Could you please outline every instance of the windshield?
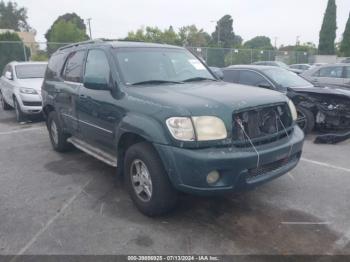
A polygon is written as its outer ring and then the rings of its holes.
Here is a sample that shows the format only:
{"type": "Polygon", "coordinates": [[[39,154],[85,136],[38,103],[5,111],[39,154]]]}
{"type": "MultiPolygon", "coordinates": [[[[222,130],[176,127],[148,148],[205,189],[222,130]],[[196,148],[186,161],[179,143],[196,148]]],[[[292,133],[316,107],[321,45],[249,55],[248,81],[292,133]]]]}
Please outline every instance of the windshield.
{"type": "Polygon", "coordinates": [[[213,76],[199,60],[187,50],[168,48],[121,48],[115,51],[115,55],[125,84],[130,85],[142,83],[156,83],[160,84],[169,82],[178,83],[189,81],[216,80],[213,76]]]}
{"type": "Polygon", "coordinates": [[[36,65],[32,64],[33,65],[19,65],[15,66],[16,74],[17,78],[19,79],[38,78],[44,78],[45,72],[47,65],[45,64],[36,65]]]}
{"type": "Polygon", "coordinates": [[[293,87],[301,87],[310,86],[311,84],[307,81],[294,73],[280,68],[272,68],[274,69],[268,69],[264,70],[265,74],[279,85],[284,88],[293,87]]]}

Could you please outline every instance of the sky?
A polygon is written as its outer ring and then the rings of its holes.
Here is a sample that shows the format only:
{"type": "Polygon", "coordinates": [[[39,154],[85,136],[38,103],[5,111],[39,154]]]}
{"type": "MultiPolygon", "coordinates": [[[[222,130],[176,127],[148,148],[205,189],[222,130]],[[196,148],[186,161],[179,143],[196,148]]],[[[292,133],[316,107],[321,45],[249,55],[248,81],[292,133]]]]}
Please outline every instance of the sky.
{"type": "MultiPolygon", "coordinates": [[[[167,28],[171,25],[176,29],[182,26],[194,24],[210,33],[216,29],[214,21],[219,19],[226,14],[232,15],[234,22],[234,32],[242,37],[246,41],[258,35],[266,35],[272,39],[273,45],[276,37],[278,46],[283,45],[295,44],[298,36],[302,43],[311,41],[318,44],[318,37],[328,0],[210,0],[98,0],[89,1],[78,0],[15,0],[19,5],[28,8],[29,23],[37,32],[36,41],[45,41],[44,35],[58,16],[68,12],[75,12],[84,19],[92,18],[91,22],[93,38],[121,38],[126,36],[129,31],[138,29],[143,26],[157,26],[162,29],[167,28]]],[[[350,0],[336,0],[338,8],[337,12],[338,20],[337,42],[341,39],[350,11],[350,0]]]]}

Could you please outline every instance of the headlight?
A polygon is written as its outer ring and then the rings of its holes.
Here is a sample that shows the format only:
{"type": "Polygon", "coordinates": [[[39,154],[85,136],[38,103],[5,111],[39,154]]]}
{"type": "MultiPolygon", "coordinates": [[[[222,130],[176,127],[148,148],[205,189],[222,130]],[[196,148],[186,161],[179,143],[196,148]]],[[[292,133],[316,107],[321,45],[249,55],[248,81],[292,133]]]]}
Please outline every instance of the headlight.
{"type": "Polygon", "coordinates": [[[198,141],[207,141],[225,139],[227,138],[227,133],[226,128],[224,122],[220,119],[216,117],[210,116],[203,116],[199,117],[192,117],[198,141]]]}
{"type": "Polygon", "coordinates": [[[293,120],[294,121],[296,121],[298,117],[296,108],[293,102],[291,101],[293,100],[289,100],[288,104],[290,109],[293,120]]]}
{"type": "Polygon", "coordinates": [[[195,141],[197,137],[197,141],[206,141],[219,140],[227,138],[227,133],[226,128],[224,122],[220,119],[216,117],[210,116],[203,116],[199,117],[193,117],[192,119],[187,117],[177,117],[169,118],[166,122],[169,130],[174,138],[181,141],[195,141]]]}
{"type": "Polygon", "coordinates": [[[31,88],[22,88],[24,87],[20,88],[20,93],[27,94],[38,94],[36,90],[31,88]]]}
{"type": "Polygon", "coordinates": [[[195,136],[193,127],[191,119],[186,117],[175,117],[167,119],[166,123],[168,127],[169,130],[174,138],[181,141],[193,141],[195,140],[195,136]]]}

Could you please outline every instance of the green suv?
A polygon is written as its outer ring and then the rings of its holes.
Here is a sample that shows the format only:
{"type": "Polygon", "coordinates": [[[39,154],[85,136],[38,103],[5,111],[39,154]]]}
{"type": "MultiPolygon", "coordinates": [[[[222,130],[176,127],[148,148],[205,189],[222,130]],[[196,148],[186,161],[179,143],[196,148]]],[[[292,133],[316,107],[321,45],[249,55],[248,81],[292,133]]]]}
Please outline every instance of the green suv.
{"type": "Polygon", "coordinates": [[[72,145],[108,164],[117,168],[117,173],[123,176],[132,199],[140,211],[149,216],[159,215],[168,211],[176,204],[178,191],[203,195],[220,194],[249,189],[285,174],[296,166],[301,156],[304,137],[303,133],[295,123],[297,115],[293,103],[283,94],[268,90],[223,82],[218,79],[203,62],[184,48],[166,45],[129,42],[96,40],[72,45],[59,49],[50,59],[42,90],[43,108],[52,145],[55,150],[61,152],[69,150],[72,145]]]}

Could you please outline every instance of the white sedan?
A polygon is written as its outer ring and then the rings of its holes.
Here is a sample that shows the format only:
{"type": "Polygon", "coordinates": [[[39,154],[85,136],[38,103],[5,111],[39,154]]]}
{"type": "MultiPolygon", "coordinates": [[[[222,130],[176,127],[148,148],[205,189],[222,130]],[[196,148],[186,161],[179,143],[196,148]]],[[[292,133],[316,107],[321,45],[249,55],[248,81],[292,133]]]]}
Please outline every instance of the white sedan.
{"type": "Polygon", "coordinates": [[[5,66],[2,77],[0,79],[0,99],[1,105],[4,110],[8,110],[14,107],[16,114],[17,122],[23,122],[27,115],[32,115],[41,114],[42,110],[42,104],[41,89],[47,65],[47,63],[41,62],[11,62],[5,66]]]}

